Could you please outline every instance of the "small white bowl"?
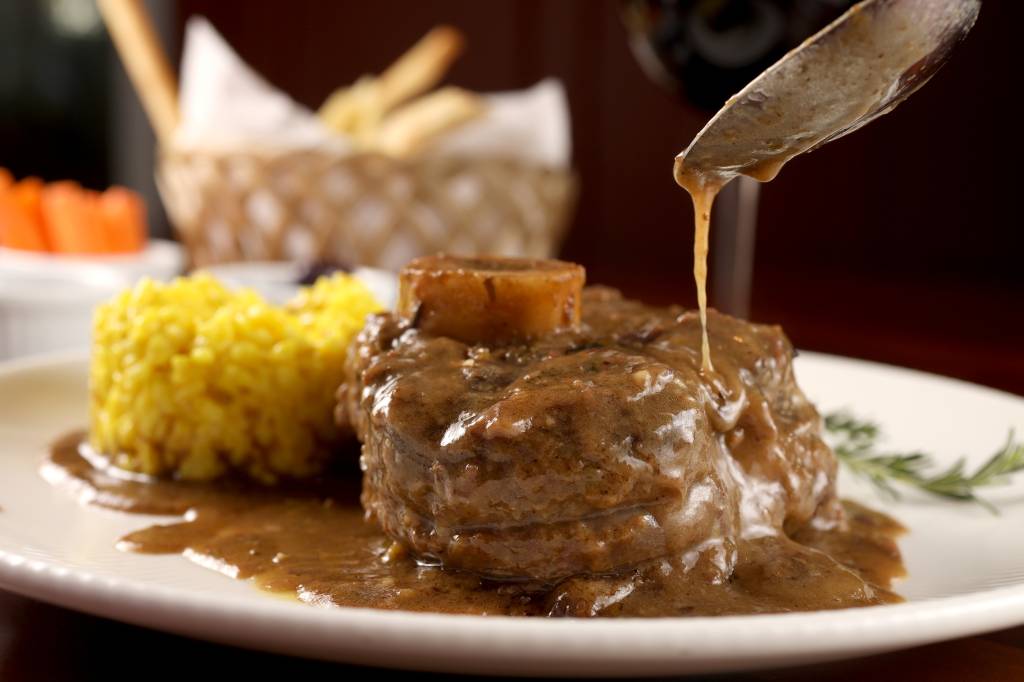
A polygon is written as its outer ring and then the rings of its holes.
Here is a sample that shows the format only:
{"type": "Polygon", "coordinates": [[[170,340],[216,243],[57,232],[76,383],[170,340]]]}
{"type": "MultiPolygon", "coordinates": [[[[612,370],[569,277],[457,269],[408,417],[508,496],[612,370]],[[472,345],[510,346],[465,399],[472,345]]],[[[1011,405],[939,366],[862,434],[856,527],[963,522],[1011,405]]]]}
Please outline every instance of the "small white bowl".
{"type": "Polygon", "coordinates": [[[180,274],[185,266],[185,252],[179,243],[167,240],[151,239],[144,250],[136,254],[88,255],[64,255],[15,250],[0,247],[0,270],[9,273],[26,273],[30,275],[51,275],[56,272],[62,275],[83,270],[108,269],[133,282],[143,277],[150,277],[157,280],[168,280],[180,274]]]}
{"type": "MultiPolygon", "coordinates": [[[[249,288],[258,292],[268,301],[277,304],[284,304],[298,292],[299,286],[298,281],[308,272],[308,266],[295,262],[252,261],[246,262],[229,263],[206,267],[202,269],[229,286],[249,288]]],[[[388,308],[393,308],[397,299],[397,277],[395,273],[375,268],[363,267],[356,267],[350,273],[362,281],[381,304],[388,308]]]]}
{"type": "Polygon", "coordinates": [[[10,358],[58,350],[88,349],[90,343],[92,314],[95,307],[145,276],[164,281],[180,274],[184,264],[184,252],[176,243],[153,239],[141,254],[93,257],[73,257],[17,251],[0,248],[0,359],[10,358]]]}

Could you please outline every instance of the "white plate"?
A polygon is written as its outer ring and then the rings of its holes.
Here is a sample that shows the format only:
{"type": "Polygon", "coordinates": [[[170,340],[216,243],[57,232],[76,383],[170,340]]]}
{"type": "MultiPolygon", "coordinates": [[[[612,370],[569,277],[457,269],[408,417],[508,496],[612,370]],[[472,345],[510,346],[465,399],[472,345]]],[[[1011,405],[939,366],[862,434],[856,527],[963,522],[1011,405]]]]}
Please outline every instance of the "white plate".
{"type": "MultiPolygon", "coordinates": [[[[133,623],[244,647],[364,664],[472,673],[627,676],[734,670],[800,664],[874,653],[1024,624],[1024,476],[987,496],[1003,510],[997,517],[981,508],[909,496],[900,503],[886,503],[860,482],[844,476],[842,493],[888,511],[911,528],[902,545],[911,577],[897,588],[910,602],[898,605],[817,613],[686,619],[558,620],[434,615],[341,608],[318,608],[274,597],[175,556],[132,555],[115,550],[114,542],[122,533],[152,523],[152,519],[79,506],[65,491],[51,488],[36,471],[50,440],[86,421],[86,361],[81,357],[64,357],[0,365],[0,586],[42,600],[133,623]]],[[[945,463],[964,453],[976,464],[1002,444],[1010,427],[1024,434],[1024,399],[989,389],[901,369],[808,353],[798,359],[799,381],[824,411],[847,406],[882,423],[893,448],[925,448],[945,463]]]]}

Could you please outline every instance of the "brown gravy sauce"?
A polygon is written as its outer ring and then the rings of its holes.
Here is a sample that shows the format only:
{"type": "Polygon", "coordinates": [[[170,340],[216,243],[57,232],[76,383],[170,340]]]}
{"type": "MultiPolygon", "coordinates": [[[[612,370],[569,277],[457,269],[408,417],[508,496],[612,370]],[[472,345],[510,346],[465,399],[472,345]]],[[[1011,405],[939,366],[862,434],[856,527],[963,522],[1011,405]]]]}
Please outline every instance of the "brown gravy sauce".
{"type": "Polygon", "coordinates": [[[685,175],[677,176],[677,180],[690,194],[694,207],[695,224],[694,237],[694,254],[693,271],[697,292],[697,299],[702,331],[701,342],[702,372],[713,371],[707,327],[707,260],[709,248],[710,217],[714,200],[724,183],[713,181],[708,182],[704,176],[685,175]]]}
{"type": "MultiPolygon", "coordinates": [[[[673,174],[677,184],[687,191],[693,203],[695,224],[694,235],[694,258],[693,271],[697,292],[697,299],[702,331],[701,348],[702,372],[713,371],[707,327],[707,260],[709,248],[710,218],[715,199],[723,187],[736,177],[737,173],[686,165],[685,156],[681,155],[676,158],[673,174]]],[[[762,182],[768,182],[776,176],[784,164],[792,158],[792,154],[788,153],[756,163],[744,169],[741,173],[762,182]]]]}
{"type": "Polygon", "coordinates": [[[74,493],[82,502],[135,514],[182,516],[181,520],[155,524],[121,538],[117,546],[126,551],[157,554],[177,554],[236,579],[250,580],[259,588],[314,604],[451,613],[544,616],[693,616],[817,610],[898,602],[900,598],[888,590],[892,579],[905,574],[894,539],[905,530],[892,519],[851,502],[844,503],[848,522],[843,530],[817,531],[811,525],[788,536],[745,540],[735,572],[727,582],[715,584],[657,561],[625,575],[577,577],[555,585],[491,582],[474,575],[416,563],[365,518],[359,502],[360,477],[356,453],[352,452],[350,469],[301,485],[268,488],[237,481],[202,484],[131,477],[110,468],[88,449],[84,432],[73,432],[56,441],[42,470],[45,479],[74,493]],[[611,596],[582,603],[572,597],[593,588],[611,596]]]}

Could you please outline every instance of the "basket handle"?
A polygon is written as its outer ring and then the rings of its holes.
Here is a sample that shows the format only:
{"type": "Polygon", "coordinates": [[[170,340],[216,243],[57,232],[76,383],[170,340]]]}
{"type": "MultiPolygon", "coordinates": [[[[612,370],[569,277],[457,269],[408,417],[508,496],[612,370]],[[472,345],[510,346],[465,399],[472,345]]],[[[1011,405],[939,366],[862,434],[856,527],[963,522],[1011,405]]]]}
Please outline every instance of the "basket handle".
{"type": "Polygon", "coordinates": [[[159,42],[151,18],[141,0],[98,0],[98,6],[111,37],[161,146],[166,148],[179,122],[179,109],[176,78],[167,56],[159,42]]]}

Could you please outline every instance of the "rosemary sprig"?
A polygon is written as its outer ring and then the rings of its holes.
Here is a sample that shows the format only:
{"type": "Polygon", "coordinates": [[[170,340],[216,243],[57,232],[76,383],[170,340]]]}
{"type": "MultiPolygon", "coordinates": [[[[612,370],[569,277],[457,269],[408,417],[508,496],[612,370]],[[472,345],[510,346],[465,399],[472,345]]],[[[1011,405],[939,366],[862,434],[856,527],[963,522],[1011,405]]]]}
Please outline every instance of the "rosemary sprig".
{"type": "Polygon", "coordinates": [[[846,412],[837,412],[825,416],[825,428],[831,438],[834,451],[839,459],[850,471],[871,481],[882,493],[891,498],[898,499],[899,493],[894,483],[904,484],[946,499],[975,502],[996,513],[995,507],[976,494],[978,488],[1009,483],[1010,474],[1024,470],[1024,442],[1015,442],[1012,429],[1005,445],[973,473],[966,472],[966,459],[962,458],[946,469],[930,474],[935,462],[924,452],[896,453],[877,452],[875,448],[880,432],[877,424],[859,419],[846,412]]]}

